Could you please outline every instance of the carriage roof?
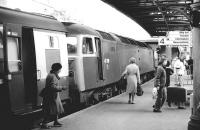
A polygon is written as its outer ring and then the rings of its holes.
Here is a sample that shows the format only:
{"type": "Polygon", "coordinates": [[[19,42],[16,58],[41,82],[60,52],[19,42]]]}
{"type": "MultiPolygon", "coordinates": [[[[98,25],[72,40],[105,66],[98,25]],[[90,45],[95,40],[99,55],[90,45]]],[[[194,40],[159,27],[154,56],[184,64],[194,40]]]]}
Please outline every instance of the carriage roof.
{"type": "Polygon", "coordinates": [[[79,35],[77,34],[90,35],[99,36],[96,30],[93,29],[87,26],[79,24],[68,22],[63,22],[63,23],[68,31],[69,31],[70,34],[74,34],[79,35]]]}
{"type": "Polygon", "coordinates": [[[59,31],[66,32],[66,30],[61,22],[58,21],[53,17],[49,15],[37,14],[25,12],[17,10],[5,8],[6,7],[0,7],[0,23],[8,23],[21,24],[23,26],[35,28],[38,28],[51,30],[55,30],[59,31]]]}

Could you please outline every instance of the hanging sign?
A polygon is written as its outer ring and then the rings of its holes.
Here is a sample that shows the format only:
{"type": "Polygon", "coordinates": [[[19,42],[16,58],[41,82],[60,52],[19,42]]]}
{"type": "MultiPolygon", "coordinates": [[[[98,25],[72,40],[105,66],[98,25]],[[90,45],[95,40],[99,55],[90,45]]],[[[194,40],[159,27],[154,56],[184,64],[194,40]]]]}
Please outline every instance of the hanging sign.
{"type": "Polygon", "coordinates": [[[166,37],[161,37],[158,39],[158,43],[159,45],[163,45],[178,46],[192,46],[192,42],[191,33],[190,31],[170,31],[169,33],[168,31],[168,36],[166,37]]]}

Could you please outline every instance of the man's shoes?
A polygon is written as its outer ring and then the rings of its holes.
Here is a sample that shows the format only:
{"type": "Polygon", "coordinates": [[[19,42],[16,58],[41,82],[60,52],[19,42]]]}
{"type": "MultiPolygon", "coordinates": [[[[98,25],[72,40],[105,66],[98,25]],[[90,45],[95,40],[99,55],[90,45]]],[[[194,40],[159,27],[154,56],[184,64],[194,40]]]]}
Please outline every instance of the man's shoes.
{"type": "Polygon", "coordinates": [[[159,109],[154,109],[153,112],[163,112],[159,109]]]}
{"type": "Polygon", "coordinates": [[[50,129],[51,127],[52,126],[45,125],[41,125],[41,129],[50,129]]]}
{"type": "Polygon", "coordinates": [[[131,101],[129,99],[128,104],[131,104],[131,101]]]}
{"type": "Polygon", "coordinates": [[[171,107],[171,103],[168,103],[168,106],[171,107]]]}
{"type": "Polygon", "coordinates": [[[56,127],[61,127],[62,125],[62,124],[58,122],[54,122],[53,126],[56,127]]]}

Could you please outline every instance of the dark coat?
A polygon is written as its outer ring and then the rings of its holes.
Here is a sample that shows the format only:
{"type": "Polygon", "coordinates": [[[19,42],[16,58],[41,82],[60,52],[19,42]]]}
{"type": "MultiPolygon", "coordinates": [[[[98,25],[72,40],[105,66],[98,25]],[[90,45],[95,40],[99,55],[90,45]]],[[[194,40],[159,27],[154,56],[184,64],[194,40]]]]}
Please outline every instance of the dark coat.
{"type": "Polygon", "coordinates": [[[193,59],[189,59],[188,62],[188,64],[191,74],[193,74],[193,59]]]}
{"type": "Polygon", "coordinates": [[[166,74],[166,87],[170,86],[170,75],[174,74],[173,73],[173,70],[171,68],[167,67],[165,68],[166,74]]]}
{"type": "Polygon", "coordinates": [[[62,90],[62,86],[61,88],[58,84],[59,82],[59,78],[56,74],[52,73],[50,73],[47,75],[45,87],[47,92],[46,91],[46,95],[44,95],[43,100],[43,108],[44,112],[45,112],[51,115],[55,115],[63,113],[64,111],[61,101],[59,94],[59,92],[63,91],[62,90]]]}
{"type": "Polygon", "coordinates": [[[166,81],[166,72],[164,68],[160,65],[159,65],[157,69],[157,73],[156,71],[154,86],[156,87],[160,87],[161,88],[165,87],[166,81]]]}

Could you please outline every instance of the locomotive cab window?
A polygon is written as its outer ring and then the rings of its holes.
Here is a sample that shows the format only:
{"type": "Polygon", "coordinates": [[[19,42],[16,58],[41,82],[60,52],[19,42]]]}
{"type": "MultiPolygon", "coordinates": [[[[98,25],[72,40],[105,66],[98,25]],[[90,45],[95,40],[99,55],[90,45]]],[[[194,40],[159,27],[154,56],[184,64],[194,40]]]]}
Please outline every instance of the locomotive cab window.
{"type": "Polygon", "coordinates": [[[98,57],[101,57],[101,43],[100,39],[95,37],[95,45],[97,52],[96,52],[98,57]]]}
{"type": "Polygon", "coordinates": [[[78,53],[77,52],[77,38],[73,37],[68,37],[66,38],[67,42],[67,46],[68,52],[69,55],[74,54],[78,53]]]}
{"type": "Polygon", "coordinates": [[[93,54],[94,52],[92,40],[92,38],[90,38],[84,37],[83,39],[82,50],[83,54],[93,54]]]}
{"type": "Polygon", "coordinates": [[[20,60],[19,51],[19,45],[18,38],[16,37],[8,37],[7,40],[7,48],[8,62],[8,66],[9,72],[16,72],[20,70],[20,67],[19,66],[21,62],[20,60]]]}

